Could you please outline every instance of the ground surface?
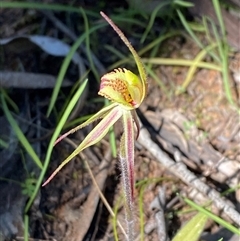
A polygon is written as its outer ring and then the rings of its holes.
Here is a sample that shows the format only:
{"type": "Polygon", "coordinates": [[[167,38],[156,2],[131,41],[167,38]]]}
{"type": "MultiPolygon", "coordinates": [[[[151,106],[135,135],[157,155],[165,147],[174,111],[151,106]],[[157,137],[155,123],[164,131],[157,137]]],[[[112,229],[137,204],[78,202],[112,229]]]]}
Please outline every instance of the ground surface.
{"type": "MultiPolygon", "coordinates": [[[[164,209],[168,237],[172,239],[181,226],[194,215],[179,196],[186,196],[200,204],[205,204],[209,199],[184,177],[184,172],[177,173],[174,168],[168,168],[166,162],[161,161],[166,157],[176,164],[180,162],[199,180],[214,190],[221,193],[239,185],[240,155],[240,128],[239,115],[236,109],[226,98],[222,76],[219,71],[203,68],[196,71],[185,92],[177,94],[187,75],[189,67],[157,65],[151,67],[164,88],[159,86],[155,79],[148,77],[149,87],[148,95],[138,112],[141,121],[151,137],[141,136],[136,144],[135,174],[136,184],[135,194],[136,206],[135,210],[136,220],[136,240],[160,240],[157,214],[164,209]],[[153,146],[147,147],[148,138],[158,145],[165,155],[158,157],[154,154],[153,146]],[[141,225],[146,235],[141,239],[141,225]],[[161,198],[165,199],[164,205],[159,202],[161,198]]],[[[121,185],[121,174],[117,158],[112,157],[107,136],[102,142],[86,150],[72,161],[45,187],[40,190],[30,212],[29,237],[33,240],[61,240],[66,241],[89,240],[114,240],[112,217],[100,198],[98,191],[89,174],[86,161],[89,165],[98,185],[107,201],[117,214],[118,219],[124,227],[124,212],[121,185]]],[[[28,156],[23,151],[7,121],[5,115],[1,111],[1,138],[9,142],[9,148],[1,150],[2,161],[1,166],[0,230],[3,234],[0,239],[4,240],[3,236],[8,236],[10,240],[23,240],[22,212],[28,197],[22,194],[23,189],[29,190],[29,186],[18,185],[28,177],[37,178],[40,171],[28,156]]],[[[39,156],[44,159],[48,143],[57,121],[55,112],[47,119],[46,112],[54,83],[44,88],[32,83],[32,77],[26,76],[17,79],[13,84],[11,76],[6,89],[19,108],[18,112],[14,109],[14,117],[39,156]]],[[[31,73],[46,73],[52,76],[57,76],[63,58],[50,56],[25,40],[16,39],[1,50],[4,60],[1,64],[1,71],[31,73]]],[[[39,12],[35,10],[1,9],[0,15],[6,20],[1,29],[1,36],[12,37],[22,34],[41,34],[63,39],[71,45],[73,40],[56,27],[45,12],[39,12]]],[[[179,36],[169,39],[161,44],[155,57],[193,60],[201,50],[190,38],[179,36]]],[[[111,29],[101,29],[101,36],[93,35],[92,51],[100,61],[100,64],[106,68],[119,59],[114,55],[109,55],[98,45],[124,46],[111,29]]],[[[46,177],[50,175],[57,167],[74,149],[72,142],[78,145],[93,127],[89,126],[69,137],[72,141],[63,141],[55,147],[46,177]]],[[[90,81],[88,93],[79,101],[83,103],[74,111],[72,119],[99,111],[102,105],[97,96],[99,86],[91,72],[89,76],[90,81]]],[[[240,54],[233,51],[229,59],[229,81],[234,102],[239,108],[239,71],[240,54]]],[[[217,240],[223,237],[226,241],[238,240],[231,233],[212,221],[208,221],[201,240],[217,240]]],[[[83,31],[83,27],[74,23],[81,20],[75,15],[56,14],[57,18],[64,22],[72,32],[83,31]]],[[[134,33],[130,40],[137,49],[143,47],[138,44],[142,29],[137,26],[120,24],[121,29],[129,36],[133,27],[134,33]]],[[[240,212],[240,193],[239,188],[222,198],[240,212]]],[[[69,95],[71,88],[66,86],[60,93],[55,111],[61,110],[65,98],[69,95]]],[[[78,79],[78,68],[72,64],[65,78],[65,86],[69,85],[68,80],[78,79]]],[[[212,211],[229,222],[234,223],[233,218],[212,205],[212,211]]],[[[115,125],[117,146],[122,132],[121,123],[115,125]]],[[[110,14],[110,9],[122,9],[115,2],[112,6],[104,5],[110,14]]],[[[88,69],[87,58],[83,50],[79,51],[84,63],[88,69]]],[[[158,25],[163,21],[158,19],[153,28],[154,34],[158,34],[158,25]]],[[[115,48],[127,56],[127,50],[123,47],[115,48]]],[[[92,3],[86,2],[84,8],[91,10],[92,3]]],[[[125,240],[118,226],[119,240],[125,240]]],[[[207,57],[206,62],[212,62],[211,58],[207,57]]],[[[203,43],[206,36],[201,36],[203,43]]],[[[143,58],[149,58],[147,53],[143,58]]]]}

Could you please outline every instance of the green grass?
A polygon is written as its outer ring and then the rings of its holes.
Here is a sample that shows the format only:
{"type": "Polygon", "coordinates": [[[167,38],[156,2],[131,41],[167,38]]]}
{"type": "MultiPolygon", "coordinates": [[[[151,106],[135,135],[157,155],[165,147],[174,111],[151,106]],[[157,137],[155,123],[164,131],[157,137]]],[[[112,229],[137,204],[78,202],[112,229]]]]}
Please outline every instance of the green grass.
{"type": "MultiPolygon", "coordinates": [[[[211,51],[207,51],[206,46],[205,47],[191,28],[189,24],[180,10],[176,10],[182,23],[184,27],[191,37],[202,50],[206,50],[211,57],[220,65],[226,97],[230,104],[236,108],[238,109],[236,105],[236,103],[234,103],[233,98],[231,91],[230,85],[228,64],[229,48],[226,37],[226,31],[221,12],[220,4],[218,0],[212,0],[216,15],[217,15],[218,21],[220,28],[221,33],[218,32],[216,26],[211,19],[209,19],[214,35],[214,39],[210,37],[208,26],[206,23],[206,18],[203,18],[203,26],[205,29],[205,33],[209,40],[212,46],[217,45],[218,51],[218,52],[210,50],[211,51]]],[[[193,77],[193,73],[189,76],[189,77],[193,77]]],[[[184,87],[183,85],[183,91],[184,89],[185,85],[184,87]]]]}
{"type": "MultiPolygon", "coordinates": [[[[128,36],[132,31],[132,36],[139,36],[134,34],[134,29],[143,29],[143,35],[136,40],[140,43],[141,48],[138,52],[146,66],[147,72],[158,84],[163,92],[170,98],[172,93],[158,77],[154,71],[154,66],[162,65],[171,66],[185,66],[189,68],[185,79],[182,85],[176,88],[175,94],[179,95],[185,91],[193,79],[196,72],[201,68],[209,69],[218,71],[222,74],[225,93],[227,100],[232,106],[236,107],[232,96],[228,74],[228,58],[230,50],[226,38],[226,30],[222,17],[220,5],[218,0],[212,0],[218,20],[220,28],[220,34],[217,30],[216,26],[210,18],[202,18],[202,24],[191,23],[187,21],[183,13],[183,9],[178,7],[190,7],[190,3],[186,1],[175,1],[174,3],[174,8],[185,31],[177,31],[173,30],[167,31],[167,25],[163,35],[159,36],[150,32],[153,27],[159,11],[166,3],[167,6],[171,2],[160,3],[145,22],[139,20],[135,17],[137,13],[133,11],[120,11],[109,16],[116,22],[122,24],[129,23],[128,36]],[[161,47],[163,42],[171,38],[178,36],[187,36],[199,46],[200,50],[193,60],[162,58],[158,57],[158,51],[161,47]],[[204,45],[198,37],[199,33],[207,35],[208,44],[204,45]],[[205,61],[207,56],[211,58],[212,62],[205,61]],[[141,45],[143,42],[145,46],[141,45]]],[[[54,143],[63,128],[70,128],[87,119],[90,116],[82,116],[69,122],[67,121],[69,116],[75,105],[81,96],[87,84],[86,76],[89,70],[82,74],[83,78],[76,83],[68,97],[66,97],[65,103],[56,118],[58,122],[48,145],[45,159],[42,161],[40,157],[35,152],[30,142],[21,130],[12,113],[20,113],[17,104],[11,99],[6,91],[1,90],[1,106],[4,113],[23,148],[29,155],[40,171],[39,177],[31,176],[22,184],[22,188],[25,194],[30,195],[24,211],[24,223],[25,227],[24,240],[28,241],[28,236],[29,218],[28,214],[34,200],[39,191],[49,165],[53,150],[54,143]]],[[[18,8],[42,10],[48,10],[59,12],[77,13],[83,20],[82,27],[84,31],[72,45],[70,52],[64,59],[58,74],[56,85],[52,93],[48,110],[46,116],[50,116],[57,102],[62,83],[70,64],[73,55],[79,48],[82,43],[85,43],[86,49],[86,59],[96,80],[100,80],[100,74],[92,58],[91,51],[99,47],[90,40],[97,35],[99,31],[108,24],[95,20],[100,18],[99,13],[68,5],[36,3],[32,2],[2,2],[0,4],[1,8],[18,8]]],[[[187,232],[196,228],[196,223],[201,222],[204,224],[206,217],[213,220],[233,233],[239,234],[239,230],[229,223],[213,214],[208,210],[195,204],[192,201],[185,198],[184,201],[199,212],[192,220],[186,230],[179,230],[179,232],[187,232]]],[[[133,66],[133,58],[128,55],[123,54],[121,50],[115,48],[111,45],[104,46],[107,55],[113,55],[117,61],[106,68],[110,70],[117,67],[128,65],[133,66]]],[[[140,238],[144,241],[144,221],[143,198],[145,188],[154,181],[150,179],[141,184],[140,195],[138,198],[140,225],[140,238]]],[[[120,202],[114,207],[113,224],[113,228],[115,240],[118,240],[117,221],[117,216],[118,210],[121,205],[120,202]]],[[[113,154],[116,157],[116,139],[113,131],[110,132],[110,141],[113,154]]],[[[7,142],[0,138],[0,144],[3,148],[7,148],[7,142]]],[[[165,180],[159,179],[155,182],[161,182],[165,180]]],[[[202,231],[203,225],[198,229],[202,231]]],[[[196,237],[191,236],[190,241],[196,237]]],[[[179,240],[177,235],[174,240],[179,240]]]]}
{"type": "Polygon", "coordinates": [[[18,124],[13,117],[10,111],[6,102],[6,99],[3,97],[6,96],[5,90],[4,92],[2,89],[1,98],[1,102],[4,113],[7,119],[15,133],[19,141],[37,166],[42,170],[43,168],[42,162],[25,136],[20,128],[18,124]]]}
{"type": "Polygon", "coordinates": [[[25,227],[24,232],[24,236],[26,241],[28,240],[28,227],[28,219],[29,221],[28,213],[35,198],[43,182],[44,177],[48,168],[55,141],[57,139],[71,112],[84,90],[88,81],[86,80],[83,81],[76,92],[70,101],[60,120],[57,125],[55,130],[48,145],[46,156],[43,164],[40,159],[35,152],[33,148],[27,139],[27,138],[22,132],[15,120],[14,120],[5,100],[4,96],[7,93],[1,95],[2,108],[3,108],[5,115],[16,134],[20,142],[24,146],[25,150],[40,169],[41,172],[37,180],[33,179],[27,179],[25,183],[22,184],[23,190],[28,189],[27,194],[31,194],[25,208],[24,213],[25,213],[24,218],[24,225],[25,227]],[[31,184],[31,192],[28,190],[31,184]]]}
{"type": "Polygon", "coordinates": [[[198,205],[189,199],[185,198],[182,199],[190,206],[194,208],[203,214],[210,219],[211,219],[223,227],[224,227],[230,231],[235,234],[240,235],[240,230],[228,222],[221,218],[222,217],[217,216],[205,208],[198,205]]]}

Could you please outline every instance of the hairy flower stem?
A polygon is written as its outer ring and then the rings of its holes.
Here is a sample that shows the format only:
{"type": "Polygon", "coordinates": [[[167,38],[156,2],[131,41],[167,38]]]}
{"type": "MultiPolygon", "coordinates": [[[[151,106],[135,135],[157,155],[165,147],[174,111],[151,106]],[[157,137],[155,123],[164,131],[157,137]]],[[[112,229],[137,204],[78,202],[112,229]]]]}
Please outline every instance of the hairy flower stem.
{"type": "Polygon", "coordinates": [[[108,16],[101,12],[101,14],[104,18],[112,27],[129,49],[133,56],[139,71],[140,77],[125,68],[118,68],[102,76],[100,87],[98,94],[112,101],[110,105],[105,107],[83,123],[69,131],[57,139],[55,143],[56,144],[67,136],[99,119],[101,120],[91,131],[79,145],[58,167],[47,180],[43,185],[44,186],[73,158],[86,148],[95,144],[101,140],[108,132],[111,127],[121,118],[123,121],[124,133],[121,139],[120,148],[120,160],[122,172],[122,176],[123,190],[125,198],[127,233],[127,241],[134,241],[134,226],[135,228],[134,212],[134,139],[138,137],[140,128],[137,117],[136,110],[139,107],[146,96],[147,88],[147,79],[145,69],[136,51],[123,33],[108,16]],[[135,126],[137,131],[135,132],[135,126]]]}
{"type": "Polygon", "coordinates": [[[125,217],[127,232],[127,241],[133,241],[134,239],[134,224],[133,205],[134,207],[133,201],[131,197],[131,192],[130,179],[128,171],[128,167],[126,159],[120,156],[119,159],[120,159],[121,173],[122,171],[121,177],[122,175],[122,184],[125,201],[125,217]]]}
{"type": "Polygon", "coordinates": [[[128,241],[130,241],[134,240],[134,184],[134,126],[132,113],[128,111],[124,111],[123,115],[123,119],[124,133],[121,139],[120,148],[120,165],[121,165],[123,189],[125,199],[126,219],[127,229],[128,241]]]}

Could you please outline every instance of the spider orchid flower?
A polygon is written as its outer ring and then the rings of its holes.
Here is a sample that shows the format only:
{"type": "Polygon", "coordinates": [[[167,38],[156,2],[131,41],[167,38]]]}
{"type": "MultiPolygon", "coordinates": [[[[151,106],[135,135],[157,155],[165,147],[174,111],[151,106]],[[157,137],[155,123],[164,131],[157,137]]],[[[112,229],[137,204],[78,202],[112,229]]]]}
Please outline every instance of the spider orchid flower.
{"type": "Polygon", "coordinates": [[[135,109],[138,108],[144,99],[146,94],[146,76],[144,67],[138,55],[130,43],[118,27],[101,11],[101,14],[117,33],[132,53],[138,68],[140,76],[139,77],[130,71],[124,68],[118,68],[111,72],[106,74],[101,78],[100,89],[98,94],[108,99],[113,102],[109,106],[105,107],[95,114],[84,123],[74,128],[57,139],[56,144],[70,134],[86,126],[95,121],[102,119],[89,134],[85,138],[81,143],[58,167],[47,180],[43,185],[45,185],[73,158],[86,148],[95,144],[101,140],[108,132],[111,127],[120,119],[122,119],[124,132],[121,140],[119,157],[124,161],[123,168],[127,178],[123,178],[125,183],[128,188],[127,194],[125,194],[127,201],[132,202],[133,198],[134,182],[134,140],[138,137],[139,129],[138,121],[135,109]]]}

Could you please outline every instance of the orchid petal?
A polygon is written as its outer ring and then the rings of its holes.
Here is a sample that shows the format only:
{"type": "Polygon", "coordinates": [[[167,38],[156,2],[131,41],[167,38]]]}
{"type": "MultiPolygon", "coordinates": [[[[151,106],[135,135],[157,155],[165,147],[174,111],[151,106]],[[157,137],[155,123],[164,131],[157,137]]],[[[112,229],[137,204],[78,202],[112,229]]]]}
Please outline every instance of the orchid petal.
{"type": "Polygon", "coordinates": [[[107,113],[116,106],[117,106],[117,103],[113,103],[105,107],[88,119],[88,120],[74,128],[62,135],[55,141],[54,145],[55,145],[70,134],[72,134],[78,130],[84,127],[85,127],[93,122],[98,120],[99,119],[103,118],[106,113],[107,113]]]}
{"type": "Polygon", "coordinates": [[[111,127],[115,124],[115,122],[119,120],[122,115],[123,114],[122,109],[120,106],[116,106],[112,109],[110,109],[109,113],[106,114],[106,115],[97,125],[85,138],[77,148],[64,160],[52,174],[43,185],[44,186],[48,183],[49,183],[52,178],[73,158],[77,155],[83,150],[88,147],[95,144],[101,140],[108,132],[111,127]]]}

